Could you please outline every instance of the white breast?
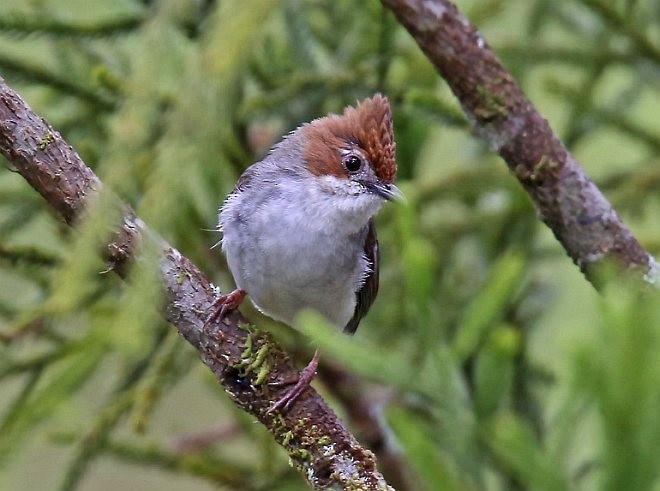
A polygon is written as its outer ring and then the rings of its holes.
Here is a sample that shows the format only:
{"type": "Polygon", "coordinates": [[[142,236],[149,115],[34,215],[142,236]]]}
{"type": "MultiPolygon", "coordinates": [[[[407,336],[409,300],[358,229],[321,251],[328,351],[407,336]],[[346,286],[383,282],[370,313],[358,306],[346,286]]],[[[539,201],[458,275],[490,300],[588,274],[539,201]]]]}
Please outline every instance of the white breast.
{"type": "Polygon", "coordinates": [[[283,184],[264,186],[250,186],[229,198],[220,212],[220,223],[223,234],[222,245],[231,271],[238,287],[245,290],[257,308],[267,315],[291,325],[297,313],[304,309],[314,309],[342,328],[348,323],[355,309],[356,295],[364,280],[369,264],[362,253],[368,220],[379,210],[380,201],[367,194],[355,195],[329,192],[329,186],[340,184],[345,187],[346,183],[333,183],[331,178],[315,178],[309,186],[299,181],[283,184]]]}

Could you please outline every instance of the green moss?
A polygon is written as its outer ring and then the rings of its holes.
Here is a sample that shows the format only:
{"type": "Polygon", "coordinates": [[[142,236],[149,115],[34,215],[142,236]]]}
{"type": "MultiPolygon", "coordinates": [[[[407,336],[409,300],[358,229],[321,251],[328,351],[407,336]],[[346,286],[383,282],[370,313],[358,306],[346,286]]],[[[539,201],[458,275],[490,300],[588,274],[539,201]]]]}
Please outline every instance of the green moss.
{"type": "Polygon", "coordinates": [[[176,276],[176,281],[178,285],[182,285],[184,281],[185,277],[185,274],[179,271],[176,276]]]}
{"type": "Polygon", "coordinates": [[[289,454],[291,458],[296,460],[303,461],[307,461],[311,459],[311,455],[309,451],[305,449],[301,448],[290,450],[289,454]]]}
{"type": "Polygon", "coordinates": [[[270,366],[268,362],[262,364],[260,368],[254,383],[256,386],[263,384],[267,379],[270,372],[270,366]]]}
{"type": "Polygon", "coordinates": [[[269,353],[270,346],[267,340],[263,341],[256,352],[254,351],[259,341],[257,332],[249,332],[245,339],[244,348],[241,354],[241,361],[233,366],[239,370],[243,377],[253,372],[258,372],[254,381],[254,385],[261,385],[266,381],[270,372],[270,364],[266,361],[269,353]]]}
{"type": "Polygon", "coordinates": [[[251,331],[246,337],[243,353],[242,351],[241,355],[241,359],[247,359],[251,358],[252,355],[253,339],[251,331]]]}
{"type": "Polygon", "coordinates": [[[544,154],[539,161],[530,169],[529,169],[523,165],[519,165],[513,170],[520,180],[534,182],[541,180],[560,166],[560,164],[544,154]]]}
{"type": "Polygon", "coordinates": [[[269,350],[269,343],[264,343],[259,349],[252,365],[255,370],[261,367],[268,354],[269,350]]]}
{"type": "Polygon", "coordinates": [[[44,136],[40,141],[38,145],[40,150],[44,150],[48,145],[54,141],[54,135],[50,132],[44,136]]]}
{"type": "Polygon", "coordinates": [[[282,446],[286,447],[287,446],[289,445],[292,440],[293,440],[294,436],[293,432],[289,430],[285,433],[284,434],[282,440],[282,446]]]}
{"type": "Polygon", "coordinates": [[[331,443],[331,438],[327,436],[322,436],[317,441],[319,445],[327,445],[331,443]]]}
{"type": "Polygon", "coordinates": [[[503,96],[494,92],[483,85],[477,85],[476,91],[480,98],[479,104],[473,111],[476,116],[481,119],[492,119],[499,116],[507,116],[509,113],[509,109],[503,96]]]}
{"type": "Polygon", "coordinates": [[[560,164],[552,159],[546,155],[543,155],[539,162],[534,166],[532,174],[533,178],[538,179],[542,175],[553,171],[558,168],[560,164]]]}

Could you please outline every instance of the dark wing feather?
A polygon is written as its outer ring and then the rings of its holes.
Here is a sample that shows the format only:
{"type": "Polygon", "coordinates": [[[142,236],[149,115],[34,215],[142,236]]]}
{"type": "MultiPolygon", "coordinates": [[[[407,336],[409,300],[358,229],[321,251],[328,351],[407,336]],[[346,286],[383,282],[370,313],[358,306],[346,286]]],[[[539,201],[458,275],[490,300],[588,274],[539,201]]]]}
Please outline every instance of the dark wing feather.
{"type": "Polygon", "coordinates": [[[357,302],[353,316],[344,329],[345,333],[352,334],[355,332],[362,318],[367,314],[375,299],[378,291],[379,279],[379,253],[377,236],[373,220],[370,220],[367,228],[367,232],[364,245],[364,254],[370,264],[370,272],[360,290],[356,292],[356,296],[357,302]]]}

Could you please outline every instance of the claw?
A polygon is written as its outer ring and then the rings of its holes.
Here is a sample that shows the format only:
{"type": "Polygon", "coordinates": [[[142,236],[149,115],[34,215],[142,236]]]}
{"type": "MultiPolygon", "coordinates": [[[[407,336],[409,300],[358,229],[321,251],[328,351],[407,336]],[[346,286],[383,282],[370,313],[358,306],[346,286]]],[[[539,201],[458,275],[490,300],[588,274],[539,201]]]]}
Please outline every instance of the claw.
{"type": "Polygon", "coordinates": [[[318,368],[319,358],[320,358],[317,350],[309,363],[300,373],[296,378],[283,381],[273,382],[268,385],[278,387],[289,385],[294,385],[291,389],[273,404],[265,413],[270,414],[279,410],[288,411],[293,404],[310,385],[316,374],[318,368]]]}
{"type": "Polygon", "coordinates": [[[246,297],[246,292],[240,289],[236,289],[228,294],[222,295],[215,300],[211,307],[212,311],[205,323],[205,325],[212,323],[219,319],[222,320],[231,312],[238,308],[246,297]]]}

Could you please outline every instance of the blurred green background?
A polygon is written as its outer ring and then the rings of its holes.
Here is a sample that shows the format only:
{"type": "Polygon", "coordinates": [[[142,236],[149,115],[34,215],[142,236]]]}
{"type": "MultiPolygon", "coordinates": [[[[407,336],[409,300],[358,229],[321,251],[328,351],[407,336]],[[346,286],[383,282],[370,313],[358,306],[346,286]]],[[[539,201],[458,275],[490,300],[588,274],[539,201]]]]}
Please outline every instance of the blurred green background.
{"type": "MultiPolygon", "coordinates": [[[[395,456],[391,469],[381,457],[381,469],[398,490],[660,489],[660,306],[654,298],[638,299],[626,285],[612,285],[599,297],[535,214],[530,201],[500,159],[471,135],[458,104],[409,36],[376,0],[2,0],[0,7],[0,75],[66,138],[90,167],[154,229],[200,266],[223,290],[234,287],[220,252],[214,249],[217,209],[242,170],[295,126],[380,91],[393,103],[399,166],[398,183],[408,197],[408,206],[388,206],[378,217],[382,261],[380,297],[354,337],[328,336],[311,316],[300,321],[304,336],[244,308],[259,327],[271,329],[303,365],[318,345],[325,364],[316,385],[361,439],[367,441],[352,401],[360,397],[386,444],[377,453],[395,456]],[[333,374],[350,375],[350,387],[343,386],[333,374]]],[[[127,285],[109,273],[96,253],[112,222],[99,208],[75,233],[62,224],[36,192],[9,167],[0,172],[0,490],[301,490],[307,487],[263,428],[234,407],[193,350],[157,317],[153,267],[146,256],[127,285]]],[[[660,248],[660,1],[648,0],[460,0],[457,6],[475,23],[544,116],[592,176],[645,247],[654,255],[660,248]]]]}

